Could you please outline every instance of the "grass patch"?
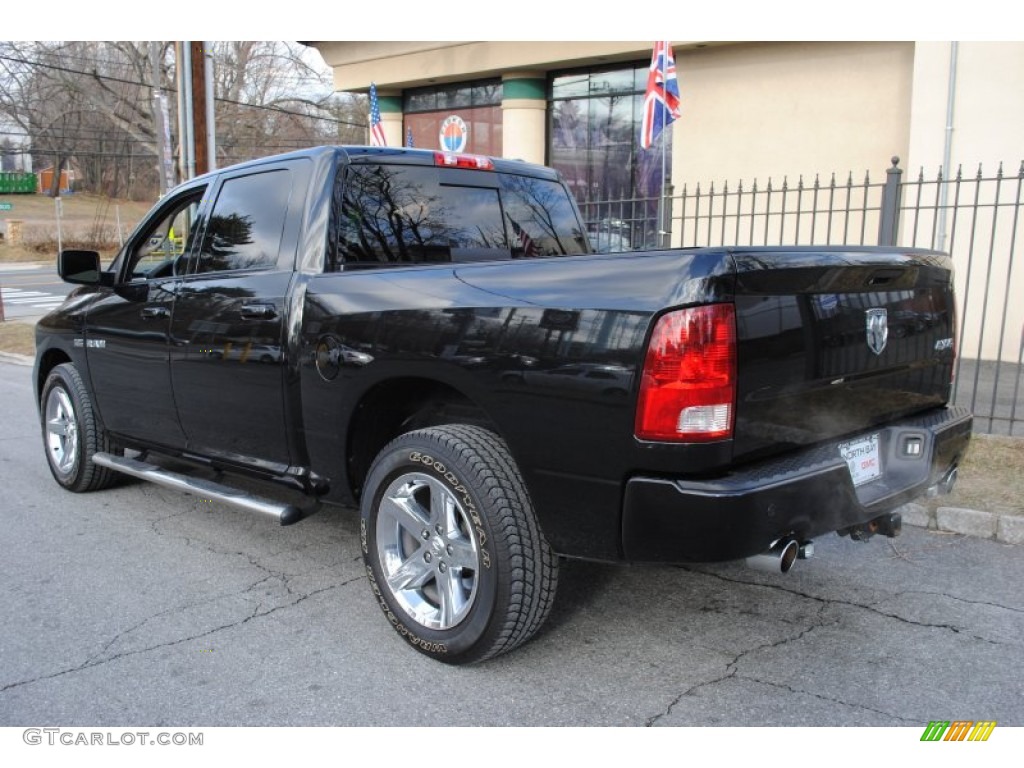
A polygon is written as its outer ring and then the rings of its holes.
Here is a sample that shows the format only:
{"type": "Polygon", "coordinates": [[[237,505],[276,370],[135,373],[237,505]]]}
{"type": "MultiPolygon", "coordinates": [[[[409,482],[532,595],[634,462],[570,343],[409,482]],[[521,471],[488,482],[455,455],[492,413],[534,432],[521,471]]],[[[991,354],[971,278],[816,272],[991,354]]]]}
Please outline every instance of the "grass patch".
{"type": "Polygon", "coordinates": [[[1002,514],[1024,515],[1024,439],[1017,437],[1008,437],[978,434],[973,434],[969,449],[960,467],[959,478],[952,495],[923,500],[926,505],[933,509],[941,506],[966,508],[1002,514]]]}
{"type": "Polygon", "coordinates": [[[37,246],[28,246],[21,244],[12,246],[4,244],[0,246],[0,264],[5,263],[40,262],[56,262],[56,250],[49,252],[40,251],[37,246]]]}
{"type": "Polygon", "coordinates": [[[30,356],[35,356],[35,326],[30,324],[14,321],[0,322],[0,351],[30,356]]]}
{"type": "MultiPolygon", "coordinates": [[[[116,251],[122,238],[127,236],[138,222],[152,206],[151,202],[117,200],[89,194],[77,194],[61,196],[61,244],[66,248],[82,248],[99,251],[107,257],[116,251]]],[[[56,206],[52,197],[37,195],[1,195],[0,202],[12,204],[13,210],[0,212],[0,232],[4,235],[0,249],[0,262],[54,261],[58,248],[56,206]],[[11,243],[11,220],[21,222],[21,243],[11,243]]]]}

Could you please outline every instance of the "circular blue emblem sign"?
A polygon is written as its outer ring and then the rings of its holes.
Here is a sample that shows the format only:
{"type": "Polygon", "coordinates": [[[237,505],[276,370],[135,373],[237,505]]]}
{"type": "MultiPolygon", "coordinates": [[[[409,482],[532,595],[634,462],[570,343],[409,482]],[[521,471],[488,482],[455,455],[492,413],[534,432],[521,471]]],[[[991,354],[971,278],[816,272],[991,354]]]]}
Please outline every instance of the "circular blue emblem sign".
{"type": "Polygon", "coordinates": [[[465,122],[456,115],[451,115],[442,122],[439,134],[439,142],[441,150],[452,152],[461,152],[465,150],[468,140],[469,129],[465,122]]]}

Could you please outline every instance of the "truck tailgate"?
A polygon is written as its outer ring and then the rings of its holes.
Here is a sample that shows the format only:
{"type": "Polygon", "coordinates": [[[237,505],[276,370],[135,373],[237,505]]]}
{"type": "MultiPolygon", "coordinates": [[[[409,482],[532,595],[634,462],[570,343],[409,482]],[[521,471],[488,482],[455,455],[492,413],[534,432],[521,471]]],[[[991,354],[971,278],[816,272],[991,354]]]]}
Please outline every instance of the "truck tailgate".
{"type": "Polygon", "coordinates": [[[946,255],[930,251],[802,248],[785,250],[753,249],[733,252],[737,272],[736,291],[738,386],[734,457],[751,458],[847,435],[864,437],[845,446],[850,453],[872,452],[870,429],[900,417],[945,404],[949,398],[954,358],[955,316],[951,262],[946,255]]]}

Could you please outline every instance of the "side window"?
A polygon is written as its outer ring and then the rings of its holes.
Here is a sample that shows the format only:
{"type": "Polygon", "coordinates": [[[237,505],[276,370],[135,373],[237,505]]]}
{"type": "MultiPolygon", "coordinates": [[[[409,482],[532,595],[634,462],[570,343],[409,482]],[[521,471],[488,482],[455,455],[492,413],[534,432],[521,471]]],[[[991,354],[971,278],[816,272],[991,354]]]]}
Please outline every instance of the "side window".
{"type": "Polygon", "coordinates": [[[338,269],[343,265],[374,265],[507,259],[510,255],[502,220],[498,189],[492,188],[439,184],[437,170],[431,167],[391,165],[356,165],[347,167],[342,181],[344,188],[341,195],[335,195],[334,215],[335,225],[330,269],[338,269]]]}
{"type": "Polygon", "coordinates": [[[572,255],[588,252],[586,237],[581,227],[567,193],[562,185],[554,181],[525,176],[501,174],[502,196],[512,242],[512,253],[514,257],[538,257],[572,255]]]}
{"type": "Polygon", "coordinates": [[[287,168],[226,179],[222,184],[206,226],[201,249],[198,255],[196,272],[203,273],[216,271],[271,268],[276,265],[292,189],[292,174],[287,168]]]}
{"type": "Polygon", "coordinates": [[[128,273],[132,280],[159,278],[183,273],[188,253],[191,248],[197,224],[197,214],[205,188],[190,192],[174,202],[148,229],[128,257],[129,264],[128,273]]]}

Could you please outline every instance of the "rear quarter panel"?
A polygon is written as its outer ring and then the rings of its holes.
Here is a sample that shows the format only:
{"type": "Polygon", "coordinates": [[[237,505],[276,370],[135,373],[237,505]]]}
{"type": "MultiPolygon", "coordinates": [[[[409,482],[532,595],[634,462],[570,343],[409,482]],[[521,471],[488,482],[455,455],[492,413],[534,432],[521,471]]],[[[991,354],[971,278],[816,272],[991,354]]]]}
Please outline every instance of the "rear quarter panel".
{"type": "Polygon", "coordinates": [[[347,486],[344,437],[362,397],[379,383],[404,376],[447,384],[478,404],[502,434],[525,478],[548,539],[561,553],[603,559],[618,559],[622,482],[639,467],[678,471],[681,462],[697,470],[728,461],[728,445],[668,446],[639,443],[633,434],[637,376],[652,318],[667,307],[730,299],[732,282],[728,259],[722,252],[667,251],[640,255],[592,256],[473,265],[397,268],[327,274],[311,277],[306,288],[302,336],[302,399],[306,441],[314,471],[331,478],[333,486],[347,486]],[[324,338],[344,349],[352,364],[339,365],[336,377],[328,381],[317,371],[314,350],[324,338]]]}

